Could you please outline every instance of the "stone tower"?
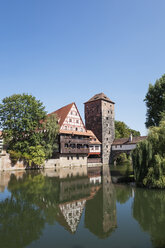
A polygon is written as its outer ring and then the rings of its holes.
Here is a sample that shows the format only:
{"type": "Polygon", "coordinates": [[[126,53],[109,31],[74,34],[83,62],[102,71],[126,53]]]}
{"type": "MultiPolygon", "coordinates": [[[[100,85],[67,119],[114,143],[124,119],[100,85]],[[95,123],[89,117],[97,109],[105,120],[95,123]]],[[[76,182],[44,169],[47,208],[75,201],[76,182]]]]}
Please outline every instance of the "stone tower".
{"type": "Polygon", "coordinates": [[[86,102],[85,103],[85,121],[86,127],[88,130],[92,130],[96,136],[102,144],[102,162],[105,164],[109,164],[110,160],[110,158],[111,146],[114,140],[115,136],[114,114],[114,105],[115,103],[110,100],[104,93],[99,93],[101,94],[97,94],[90,99],[86,102]]]}

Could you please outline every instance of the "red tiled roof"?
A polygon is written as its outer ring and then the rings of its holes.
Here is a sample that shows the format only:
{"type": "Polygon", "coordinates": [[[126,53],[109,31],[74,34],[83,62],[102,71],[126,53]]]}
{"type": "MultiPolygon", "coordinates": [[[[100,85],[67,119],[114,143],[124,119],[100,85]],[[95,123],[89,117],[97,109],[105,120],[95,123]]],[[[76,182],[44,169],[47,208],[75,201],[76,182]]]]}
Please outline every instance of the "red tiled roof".
{"type": "Polygon", "coordinates": [[[84,103],[86,103],[98,100],[102,100],[113,103],[114,105],[114,102],[109,99],[104,93],[100,93],[95,95],[86,102],[84,103]]]}
{"type": "Polygon", "coordinates": [[[88,133],[92,140],[90,140],[90,144],[101,144],[101,143],[97,138],[94,133],[90,130],[87,130],[87,134],[88,133]],[[93,140],[94,139],[96,140],[93,140]]]}
{"type": "Polygon", "coordinates": [[[64,121],[72,107],[74,103],[70,103],[72,104],[69,104],[53,112],[49,114],[48,115],[48,116],[54,114],[56,114],[58,118],[60,127],[61,127],[64,121]]]}
{"type": "Polygon", "coordinates": [[[125,138],[115,139],[112,145],[116,145],[131,144],[136,144],[141,141],[145,140],[147,137],[148,136],[140,136],[136,137],[133,137],[131,142],[130,140],[129,142],[129,138],[125,138]]]}

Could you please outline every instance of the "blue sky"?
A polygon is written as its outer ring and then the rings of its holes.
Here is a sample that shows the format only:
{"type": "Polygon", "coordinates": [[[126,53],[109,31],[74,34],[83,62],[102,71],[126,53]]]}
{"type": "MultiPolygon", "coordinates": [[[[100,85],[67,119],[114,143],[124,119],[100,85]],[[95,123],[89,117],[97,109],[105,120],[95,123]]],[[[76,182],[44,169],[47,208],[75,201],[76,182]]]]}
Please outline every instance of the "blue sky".
{"type": "Polygon", "coordinates": [[[75,101],[83,118],[84,116],[84,108],[83,103],[97,93],[103,92],[115,102],[116,119],[126,122],[133,129],[140,130],[142,135],[146,135],[145,122],[146,107],[143,100],[147,91],[149,83],[153,83],[165,73],[165,0],[46,0],[0,0],[0,99],[15,93],[31,93],[43,102],[48,112],[53,111],[69,103],[75,101]]]}

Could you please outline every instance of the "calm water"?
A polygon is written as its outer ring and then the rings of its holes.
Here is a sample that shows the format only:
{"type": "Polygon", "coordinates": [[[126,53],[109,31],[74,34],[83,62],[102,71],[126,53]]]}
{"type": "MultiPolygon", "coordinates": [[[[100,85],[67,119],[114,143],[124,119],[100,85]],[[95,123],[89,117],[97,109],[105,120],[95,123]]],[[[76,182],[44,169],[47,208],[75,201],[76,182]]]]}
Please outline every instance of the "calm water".
{"type": "Polygon", "coordinates": [[[111,180],[109,169],[104,166],[102,170],[98,169],[77,168],[73,169],[62,169],[58,171],[48,170],[41,172],[26,172],[2,173],[0,175],[0,248],[38,247],[43,248],[48,247],[87,248],[85,247],[129,248],[150,247],[161,248],[165,247],[165,191],[145,190],[123,185],[114,185],[111,180]]]}

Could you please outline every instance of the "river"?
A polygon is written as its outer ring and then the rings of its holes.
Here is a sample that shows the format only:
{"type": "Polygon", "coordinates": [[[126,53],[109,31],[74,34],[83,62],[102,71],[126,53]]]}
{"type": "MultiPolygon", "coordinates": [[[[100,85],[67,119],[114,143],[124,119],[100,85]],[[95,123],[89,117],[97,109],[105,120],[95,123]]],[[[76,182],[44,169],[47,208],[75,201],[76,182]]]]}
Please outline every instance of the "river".
{"type": "Polygon", "coordinates": [[[0,248],[20,248],[24,247],[35,248],[55,247],[60,248],[64,247],[71,248],[87,248],[91,247],[98,248],[102,247],[113,248],[137,248],[141,247],[148,248],[165,248],[165,191],[161,190],[149,190],[122,184],[113,184],[111,178],[109,167],[103,165],[103,168],[63,168],[55,170],[35,171],[26,171],[4,172],[0,174],[0,248]]]}

